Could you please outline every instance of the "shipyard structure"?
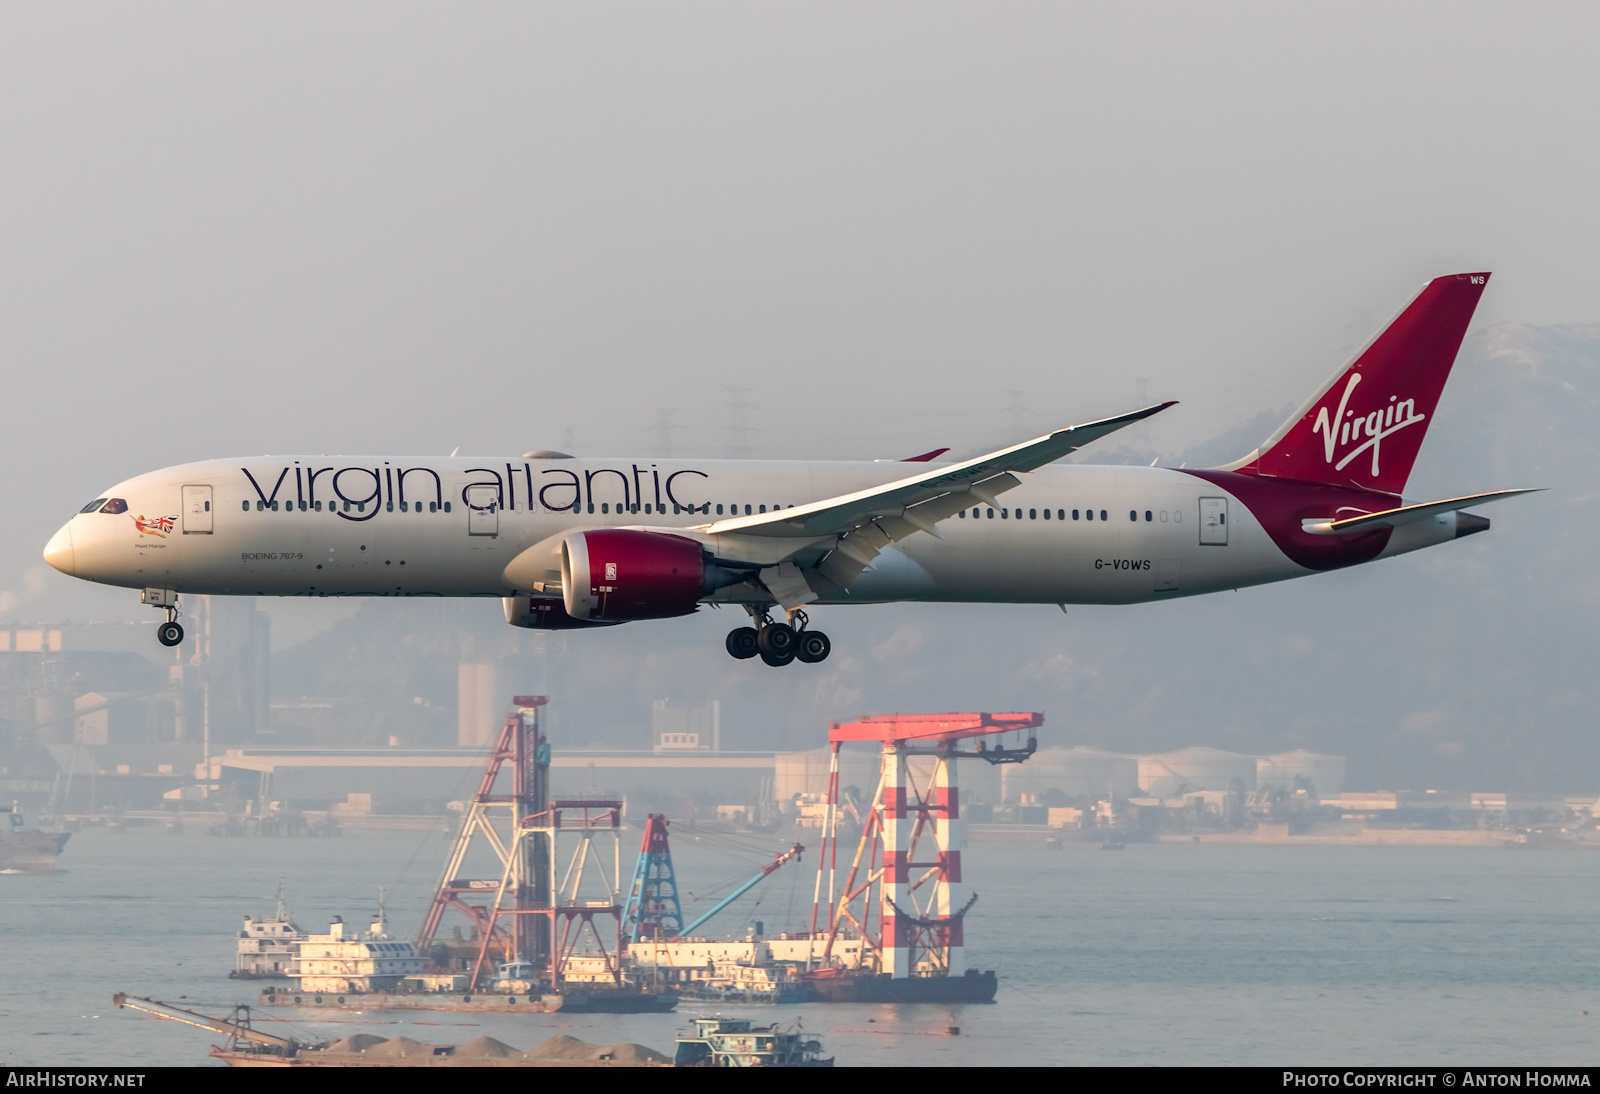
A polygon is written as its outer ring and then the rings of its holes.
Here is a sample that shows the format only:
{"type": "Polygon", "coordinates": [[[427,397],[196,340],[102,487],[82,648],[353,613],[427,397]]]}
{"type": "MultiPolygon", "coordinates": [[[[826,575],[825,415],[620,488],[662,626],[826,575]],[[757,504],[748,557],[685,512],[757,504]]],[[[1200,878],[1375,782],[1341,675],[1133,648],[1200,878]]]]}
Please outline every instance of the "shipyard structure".
{"type": "Polygon", "coordinates": [[[741,939],[717,941],[703,931],[708,922],[779,869],[796,870],[807,848],[794,842],[693,922],[685,920],[665,815],[648,816],[637,856],[625,867],[622,854],[623,802],[612,798],[555,798],[548,788],[552,751],[539,723],[545,696],[518,696],[491,753],[415,941],[391,939],[382,910],[367,933],[350,932],[338,921],[324,935],[306,935],[293,924],[280,896],[277,916],[245,923],[236,975],[286,976],[290,987],[268,986],[262,1005],[452,1009],[633,1011],[668,1010],[685,998],[716,1002],[956,1002],[992,1000],[997,984],[995,973],[967,968],[964,921],[978,899],[962,881],[963,832],[958,764],[963,758],[986,767],[1024,763],[1036,750],[1040,713],[895,715],[830,725],[831,774],[815,858],[812,908],[805,928],[768,935],[759,922],[741,939]],[[840,794],[839,756],[845,742],[871,742],[879,751],[877,789],[860,805],[840,794]],[[297,955],[285,965],[279,954],[286,943],[297,955]]]}

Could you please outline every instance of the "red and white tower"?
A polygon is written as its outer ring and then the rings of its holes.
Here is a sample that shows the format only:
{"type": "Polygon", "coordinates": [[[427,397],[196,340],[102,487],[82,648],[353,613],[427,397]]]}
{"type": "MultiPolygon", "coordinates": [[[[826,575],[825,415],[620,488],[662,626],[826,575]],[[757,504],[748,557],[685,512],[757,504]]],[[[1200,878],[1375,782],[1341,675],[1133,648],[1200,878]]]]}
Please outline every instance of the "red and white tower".
{"type": "Polygon", "coordinates": [[[830,726],[831,760],[828,802],[812,929],[814,939],[823,905],[821,874],[827,873],[826,940],[820,957],[826,967],[842,930],[863,939],[862,965],[894,978],[960,975],[964,970],[962,918],[977,898],[964,890],[961,869],[962,834],[957,759],[981,758],[991,763],[1022,762],[1037,749],[1032,731],[1044,722],[1039,713],[890,714],[830,726]],[[835,889],[839,808],[838,759],[841,744],[853,741],[881,742],[880,777],[859,845],[842,887],[835,889]],[[990,747],[986,738],[1030,730],[1025,748],[990,747]],[[958,741],[979,737],[976,751],[959,752],[958,741]]]}

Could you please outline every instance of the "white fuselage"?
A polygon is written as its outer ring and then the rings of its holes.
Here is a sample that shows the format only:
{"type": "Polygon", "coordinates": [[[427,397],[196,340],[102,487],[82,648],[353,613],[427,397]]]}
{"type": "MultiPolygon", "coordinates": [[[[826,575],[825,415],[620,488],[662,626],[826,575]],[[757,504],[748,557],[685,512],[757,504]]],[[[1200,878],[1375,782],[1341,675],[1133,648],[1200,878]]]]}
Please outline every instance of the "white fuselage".
{"type": "MultiPolygon", "coordinates": [[[[310,458],[264,458],[183,464],[125,480],[103,494],[126,501],[126,512],[81,512],[53,538],[45,556],[59,569],[98,583],[190,593],[279,596],[506,596],[518,592],[503,574],[510,561],[535,543],[575,530],[615,527],[667,530],[705,526],[722,516],[785,508],[894,481],[906,475],[906,463],[669,460],[310,458]]],[[[1314,572],[1284,555],[1255,514],[1227,490],[1182,471],[1122,466],[1051,465],[1028,474],[993,507],[978,503],[937,526],[942,538],[919,533],[886,550],[834,603],[910,600],[1031,603],[1131,603],[1281,580],[1314,572]]],[[[1454,538],[1454,514],[1397,531],[1380,558],[1454,538]]],[[[739,599],[726,591],[706,599],[739,599]]]]}

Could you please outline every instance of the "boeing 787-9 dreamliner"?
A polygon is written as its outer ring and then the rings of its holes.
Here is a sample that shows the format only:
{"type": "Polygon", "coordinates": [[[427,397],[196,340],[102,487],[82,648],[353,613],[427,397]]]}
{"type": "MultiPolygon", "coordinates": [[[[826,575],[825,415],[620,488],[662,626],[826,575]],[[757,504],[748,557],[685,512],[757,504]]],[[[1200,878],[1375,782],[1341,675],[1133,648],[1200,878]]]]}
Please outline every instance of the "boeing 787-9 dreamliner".
{"type": "Polygon", "coordinates": [[[899,462],[758,461],[649,458],[581,459],[550,451],[494,458],[270,457],[212,460],[140,474],[104,490],[54,534],[43,554],[56,570],[87,580],[141,590],[144,603],[165,611],[159,641],[179,644],[181,595],[497,597],[510,624],[529,628],[581,628],[688,615],[704,604],[739,604],[752,621],[727,635],[728,653],[777,665],[826,659],[830,640],[807,619],[817,607],[902,601],[1125,604],[1188,596],[1294,578],[1399,555],[1486,530],[1490,522],[1465,508],[1526,491],[1504,490],[1416,503],[1403,490],[1488,275],[1467,273],[1432,280],[1351,362],[1256,450],[1226,466],[1210,469],[1061,464],[1063,457],[1174,404],[1165,403],[1060,430],[974,459],[940,463],[934,453],[899,462]]]}

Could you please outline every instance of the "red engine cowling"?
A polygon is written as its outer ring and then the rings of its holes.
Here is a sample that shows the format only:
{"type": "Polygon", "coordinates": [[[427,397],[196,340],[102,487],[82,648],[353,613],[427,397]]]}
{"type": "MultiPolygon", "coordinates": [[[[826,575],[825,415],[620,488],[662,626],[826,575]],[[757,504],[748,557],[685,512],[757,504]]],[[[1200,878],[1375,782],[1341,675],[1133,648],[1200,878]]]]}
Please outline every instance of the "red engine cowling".
{"type": "Polygon", "coordinates": [[[563,599],[567,614],[575,620],[601,620],[616,621],[670,617],[693,613],[707,587],[708,568],[700,542],[671,534],[621,529],[576,531],[563,540],[561,563],[563,599]]]}

